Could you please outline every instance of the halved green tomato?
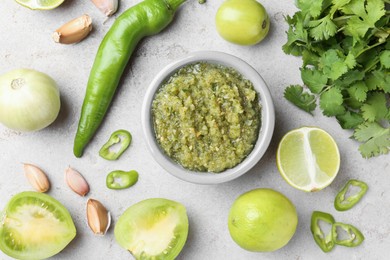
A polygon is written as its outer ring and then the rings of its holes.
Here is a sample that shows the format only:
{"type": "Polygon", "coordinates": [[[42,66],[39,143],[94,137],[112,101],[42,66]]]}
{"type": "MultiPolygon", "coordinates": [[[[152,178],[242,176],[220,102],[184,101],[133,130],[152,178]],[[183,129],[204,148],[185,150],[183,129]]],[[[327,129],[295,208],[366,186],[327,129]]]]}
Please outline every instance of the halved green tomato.
{"type": "Polygon", "coordinates": [[[177,202],[160,198],[154,198],[141,201],[128,208],[118,220],[114,231],[116,239],[120,246],[130,251],[136,259],[162,259],[166,260],[175,259],[182,249],[187,239],[188,231],[188,219],[185,207],[181,204],[177,202]]]}
{"type": "Polygon", "coordinates": [[[58,201],[46,194],[35,192],[21,192],[11,198],[2,214],[0,214],[0,249],[6,254],[14,258],[21,259],[42,259],[47,258],[56,254],[66,247],[71,240],[76,236],[76,229],[72,219],[67,209],[58,201]]]}

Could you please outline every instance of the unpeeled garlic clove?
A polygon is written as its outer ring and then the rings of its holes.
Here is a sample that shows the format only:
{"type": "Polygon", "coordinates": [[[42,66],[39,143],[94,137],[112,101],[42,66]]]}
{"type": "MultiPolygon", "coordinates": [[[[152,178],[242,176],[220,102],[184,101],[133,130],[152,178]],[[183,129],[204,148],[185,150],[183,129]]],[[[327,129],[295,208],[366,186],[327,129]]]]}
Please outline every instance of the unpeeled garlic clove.
{"type": "Polygon", "coordinates": [[[87,218],[88,224],[90,228],[95,234],[100,235],[105,235],[105,234],[109,228],[111,223],[111,219],[110,212],[108,212],[106,208],[98,201],[93,199],[89,199],[87,203],[87,218]]]}
{"type": "Polygon", "coordinates": [[[54,32],[52,36],[53,40],[58,43],[70,44],[79,42],[85,38],[90,32],[92,29],[92,20],[90,16],[86,14],[85,14],[80,17],[74,19],[63,25],[54,32]]]}
{"type": "Polygon", "coordinates": [[[91,0],[98,9],[102,12],[108,17],[112,15],[117,11],[118,7],[118,0],[91,0]]]}
{"type": "Polygon", "coordinates": [[[66,182],[68,185],[73,191],[81,196],[85,196],[89,191],[89,186],[87,182],[83,176],[77,171],[70,167],[68,167],[65,172],[65,178],[66,182]]]}
{"type": "Polygon", "coordinates": [[[33,188],[39,192],[46,192],[50,187],[50,183],[46,175],[41,169],[34,165],[30,164],[23,164],[25,175],[30,183],[33,187],[33,188]]]}

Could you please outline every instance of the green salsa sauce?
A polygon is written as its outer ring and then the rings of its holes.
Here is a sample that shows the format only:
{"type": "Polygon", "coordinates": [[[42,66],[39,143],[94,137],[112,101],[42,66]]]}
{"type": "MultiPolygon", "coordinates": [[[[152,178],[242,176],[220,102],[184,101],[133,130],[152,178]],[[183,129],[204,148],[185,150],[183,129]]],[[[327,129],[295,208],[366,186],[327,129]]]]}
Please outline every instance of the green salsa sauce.
{"type": "Polygon", "coordinates": [[[156,139],[162,150],[172,159],[185,168],[196,171],[217,173],[233,167],[240,163],[252,150],[258,137],[261,124],[261,110],[257,94],[252,83],[235,70],[221,65],[201,62],[184,66],[171,76],[158,90],[152,103],[152,116],[156,139]]]}

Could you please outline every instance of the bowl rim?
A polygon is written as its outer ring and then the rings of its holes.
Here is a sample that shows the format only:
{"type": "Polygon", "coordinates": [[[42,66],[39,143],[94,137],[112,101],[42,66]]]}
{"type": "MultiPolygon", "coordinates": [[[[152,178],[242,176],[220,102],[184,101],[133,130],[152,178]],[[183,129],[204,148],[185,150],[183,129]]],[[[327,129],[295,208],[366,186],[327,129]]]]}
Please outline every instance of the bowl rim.
{"type": "Polygon", "coordinates": [[[267,85],[263,79],[257,71],[245,61],[233,55],[217,51],[199,51],[192,52],[179,59],[174,61],[163,68],[154,78],[147,89],[144,98],[142,106],[141,118],[142,128],[146,143],[153,156],[154,160],[170,174],[184,181],[200,184],[216,184],[229,181],[239,177],[244,174],[257,164],[267,150],[272,138],[275,124],[275,113],[272,98],[267,85]],[[233,68],[243,75],[243,77],[251,81],[255,89],[259,96],[259,102],[261,106],[261,124],[258,137],[255,145],[251,152],[244,160],[234,167],[219,173],[201,172],[197,172],[186,169],[168,157],[161,149],[155,139],[151,113],[151,106],[156,92],[163,82],[183,66],[201,61],[218,64],[233,68]]]}

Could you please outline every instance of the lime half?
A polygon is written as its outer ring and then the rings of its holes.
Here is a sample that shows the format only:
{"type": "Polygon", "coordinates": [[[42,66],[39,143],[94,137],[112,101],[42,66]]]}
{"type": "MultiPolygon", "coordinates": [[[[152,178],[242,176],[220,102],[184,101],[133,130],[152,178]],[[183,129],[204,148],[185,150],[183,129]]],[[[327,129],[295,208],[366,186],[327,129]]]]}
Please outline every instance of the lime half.
{"type": "Polygon", "coordinates": [[[62,4],[65,1],[63,0],[14,0],[18,3],[30,9],[37,10],[50,10],[55,8],[62,4]]]}
{"type": "Polygon", "coordinates": [[[340,161],[340,154],[335,140],[325,131],[319,128],[313,127],[303,127],[289,132],[282,138],[279,144],[277,152],[277,166],[283,178],[292,186],[298,189],[309,192],[321,190],[329,185],[334,179],[339,171],[340,161]]]}

